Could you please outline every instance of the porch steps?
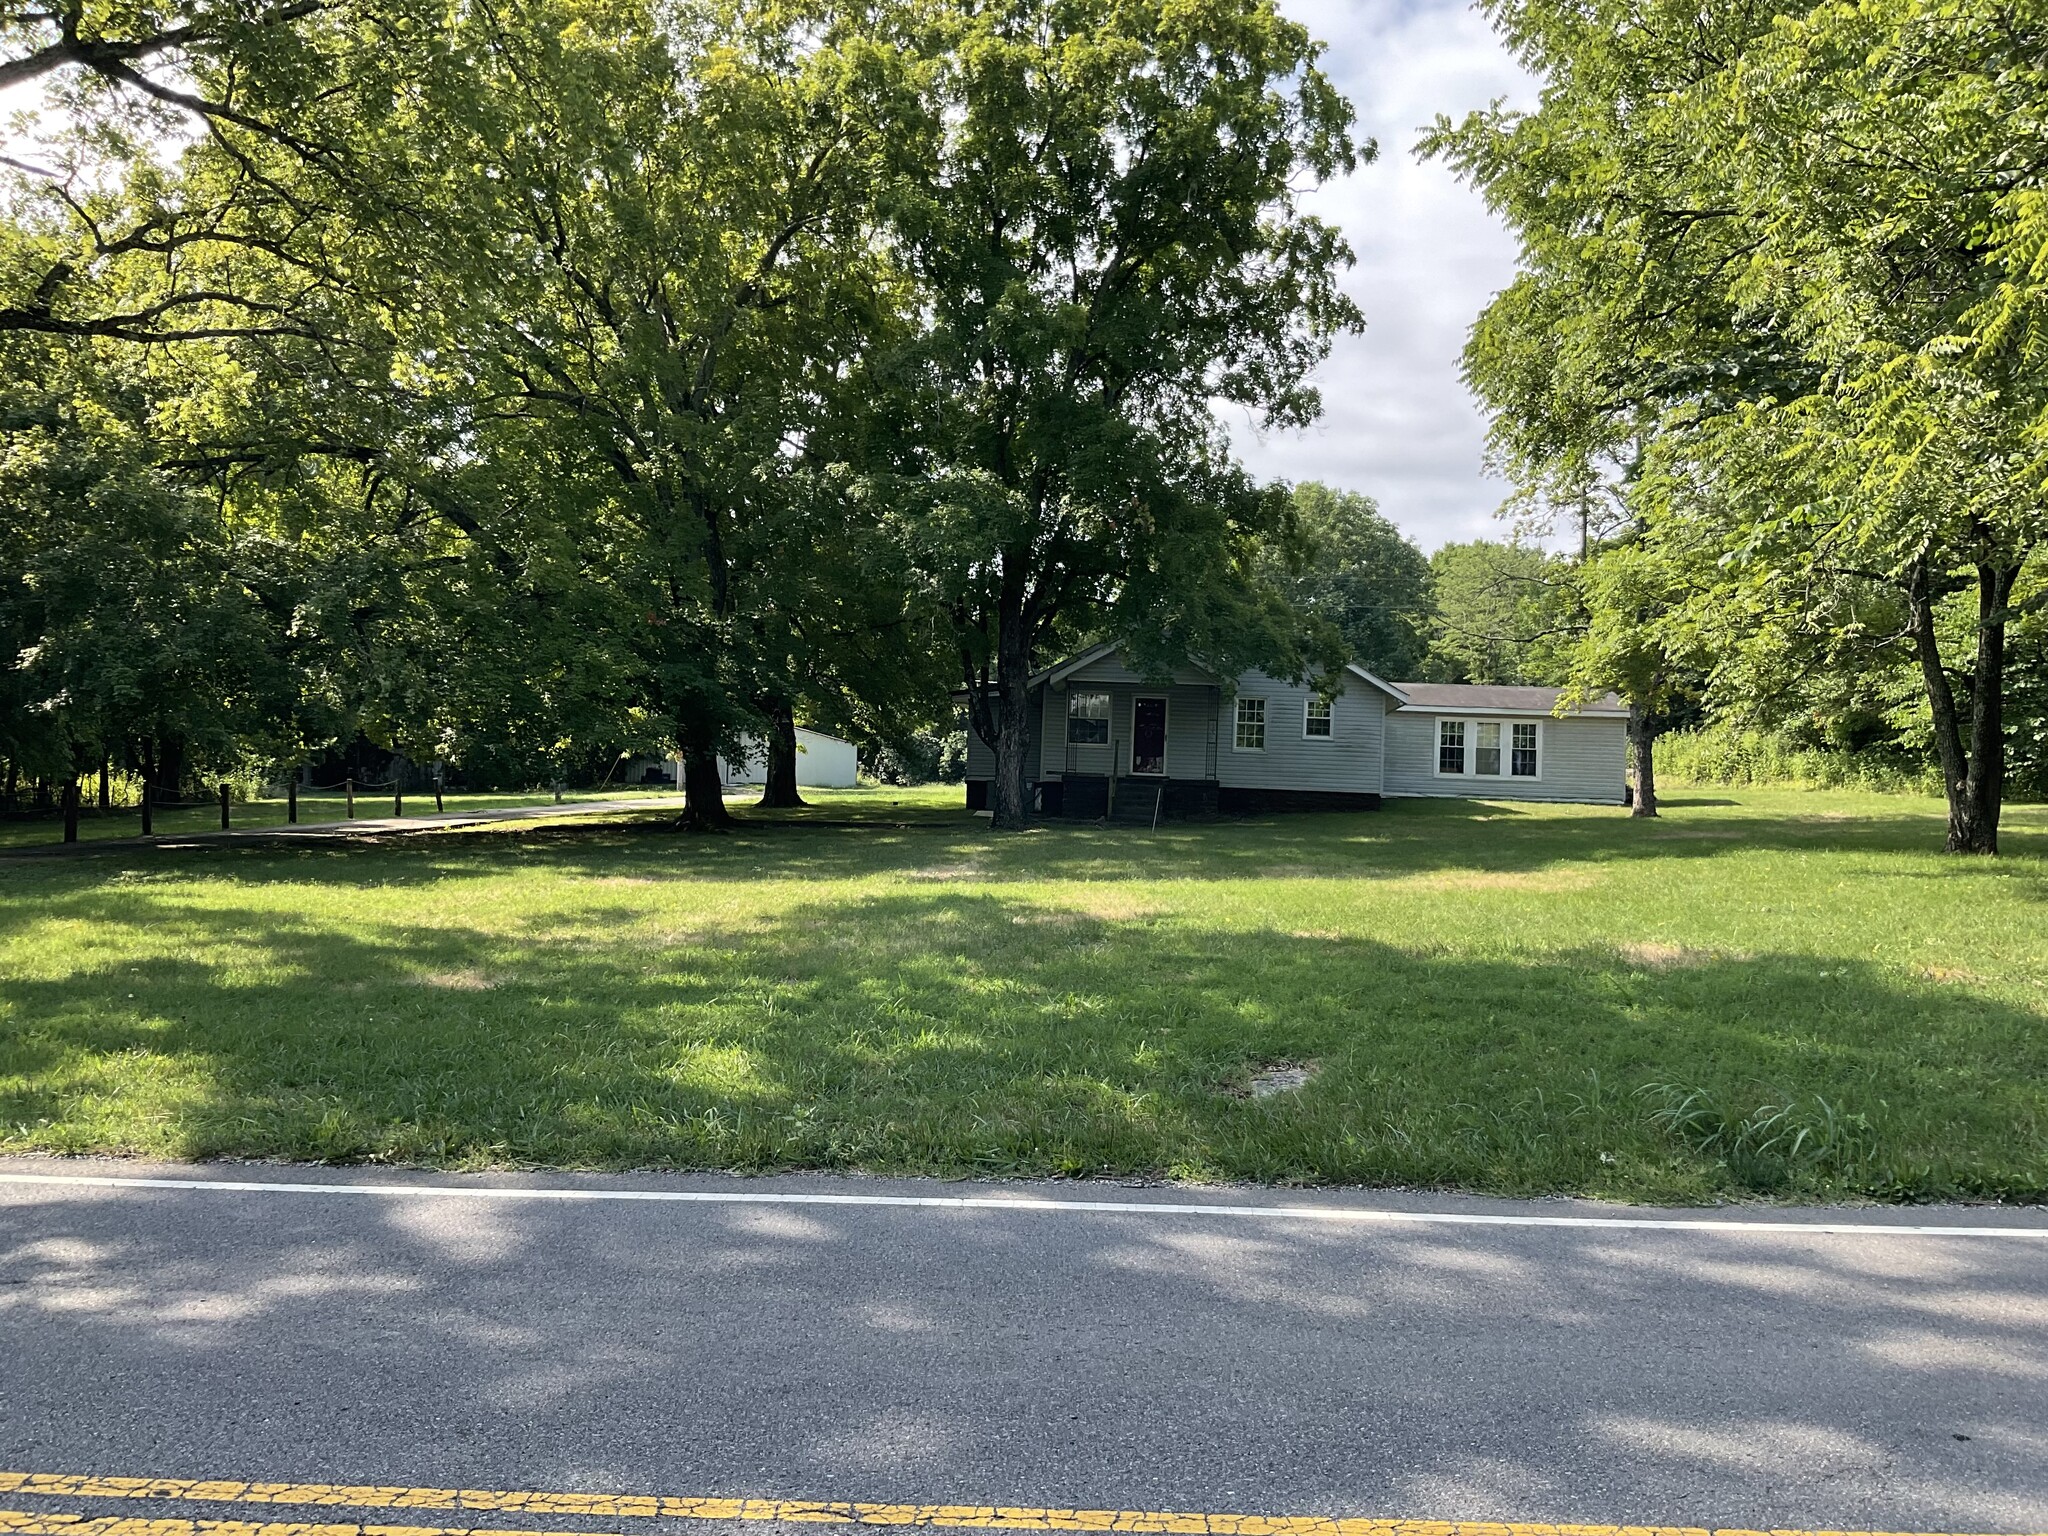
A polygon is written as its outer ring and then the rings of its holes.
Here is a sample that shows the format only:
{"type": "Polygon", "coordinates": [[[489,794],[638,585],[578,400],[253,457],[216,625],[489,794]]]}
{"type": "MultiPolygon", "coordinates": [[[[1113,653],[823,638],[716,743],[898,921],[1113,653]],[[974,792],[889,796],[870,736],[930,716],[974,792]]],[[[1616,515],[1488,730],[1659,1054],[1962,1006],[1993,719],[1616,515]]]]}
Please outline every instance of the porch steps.
{"type": "Polygon", "coordinates": [[[1188,780],[1163,781],[1144,778],[1118,778],[1115,799],[1107,820],[1116,825],[1150,826],[1154,823],[1214,815],[1216,811],[1217,789],[1213,783],[1188,780]]]}

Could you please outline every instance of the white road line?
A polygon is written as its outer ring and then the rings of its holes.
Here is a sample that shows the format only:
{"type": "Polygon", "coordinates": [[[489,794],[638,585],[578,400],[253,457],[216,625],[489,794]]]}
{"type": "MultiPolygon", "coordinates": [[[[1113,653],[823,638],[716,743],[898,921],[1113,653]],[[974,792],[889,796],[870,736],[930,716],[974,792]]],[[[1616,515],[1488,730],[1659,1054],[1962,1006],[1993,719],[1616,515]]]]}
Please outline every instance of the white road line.
{"type": "Polygon", "coordinates": [[[238,1193],[555,1201],[627,1201],[719,1205],[826,1206],[1282,1219],[1369,1224],[1650,1230],[1756,1234],[2010,1238],[2048,1240],[2048,1227],[1980,1226],[1645,1217],[1436,1212],[1312,1205],[1273,1206],[1058,1199],[1023,1196],[928,1196],[794,1192],[630,1190],[469,1185],[300,1183],[266,1181],[100,1176],[0,1172],[0,1184],[107,1189],[182,1190],[238,1193]]]}

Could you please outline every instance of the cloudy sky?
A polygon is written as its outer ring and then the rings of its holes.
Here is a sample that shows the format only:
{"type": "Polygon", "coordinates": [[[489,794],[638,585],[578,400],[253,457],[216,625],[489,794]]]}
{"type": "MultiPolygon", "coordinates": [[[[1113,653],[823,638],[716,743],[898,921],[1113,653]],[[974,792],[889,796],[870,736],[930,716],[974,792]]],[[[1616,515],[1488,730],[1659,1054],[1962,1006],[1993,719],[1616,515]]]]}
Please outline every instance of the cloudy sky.
{"type": "Polygon", "coordinates": [[[1452,539],[1506,535],[1493,515],[1507,488],[1482,470],[1483,422],[1458,376],[1458,356],[1471,319],[1512,276],[1515,247],[1481,202],[1438,163],[1419,163],[1412,150],[1421,130],[1439,111],[1457,117],[1500,96],[1517,106],[1534,105],[1535,86],[1498,44],[1484,20],[1460,0],[1283,0],[1283,8],[1329,44],[1326,67],[1357,109],[1360,132],[1379,141],[1379,158],[1345,182],[1318,192],[1312,208],[1342,226],[1359,258],[1345,285],[1367,316],[1366,332],[1341,342],[1320,373],[1326,416],[1309,432],[1259,436],[1240,417],[1231,423],[1240,453],[1255,473],[1292,480],[1316,479],[1373,496],[1388,516],[1428,550],[1452,539]]]}

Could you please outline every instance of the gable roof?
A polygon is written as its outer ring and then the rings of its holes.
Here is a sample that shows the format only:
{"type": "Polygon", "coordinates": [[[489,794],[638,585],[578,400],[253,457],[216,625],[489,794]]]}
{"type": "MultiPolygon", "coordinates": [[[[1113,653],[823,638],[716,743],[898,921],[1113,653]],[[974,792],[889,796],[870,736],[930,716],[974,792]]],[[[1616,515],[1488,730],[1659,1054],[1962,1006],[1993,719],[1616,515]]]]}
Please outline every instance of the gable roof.
{"type": "MultiPolygon", "coordinates": [[[[1028,686],[1035,688],[1045,682],[1057,684],[1098,661],[1119,653],[1120,647],[1114,642],[1104,642],[1090,647],[1068,659],[1031,675],[1028,686]]],[[[1403,691],[1404,685],[1390,684],[1356,663],[1348,663],[1344,670],[1380,690],[1399,702],[1407,702],[1408,695],[1403,691]]],[[[1203,663],[1190,658],[1186,664],[1190,669],[1222,679],[1203,663]]]]}
{"type": "MultiPolygon", "coordinates": [[[[1406,682],[1396,685],[1407,700],[1402,712],[1463,711],[1552,714],[1563,689],[1507,685],[1467,685],[1418,682],[1406,682]]],[[[1592,717],[1625,717],[1629,710],[1616,694],[1610,692],[1588,701],[1571,714],[1592,717]]]]}
{"type": "Polygon", "coordinates": [[[1389,683],[1356,663],[1347,663],[1345,670],[1355,676],[1378,688],[1402,704],[1409,702],[1411,696],[1407,690],[1415,685],[1389,683]]]}
{"type": "Polygon", "coordinates": [[[1027,685],[1032,688],[1048,681],[1057,683],[1097,661],[1116,654],[1120,648],[1113,642],[1102,642],[1087,648],[1066,660],[1032,674],[1027,685]]]}

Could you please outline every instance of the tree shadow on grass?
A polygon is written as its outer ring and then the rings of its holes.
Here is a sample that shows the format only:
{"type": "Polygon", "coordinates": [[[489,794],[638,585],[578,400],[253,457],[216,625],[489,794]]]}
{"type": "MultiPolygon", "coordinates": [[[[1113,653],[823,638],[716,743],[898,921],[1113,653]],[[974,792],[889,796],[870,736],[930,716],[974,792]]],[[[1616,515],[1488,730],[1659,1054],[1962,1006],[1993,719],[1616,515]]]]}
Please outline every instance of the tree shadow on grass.
{"type": "Polygon", "coordinates": [[[859,827],[756,821],[724,837],[689,837],[643,822],[472,831],[357,845],[217,845],[18,865],[0,872],[13,888],[0,903],[0,933],[34,919],[42,901],[110,884],[222,878],[246,885],[375,886],[411,889],[479,880],[507,875],[640,883],[755,881],[837,881],[879,876],[968,885],[1045,881],[1398,880],[1448,871],[1524,876],[1576,866],[1588,872],[1658,861],[1686,867],[1751,853],[1860,854],[1913,861],[1852,872],[1874,880],[1916,870],[1955,890],[1964,882],[1989,881],[2048,900],[2048,831],[2017,823],[2006,831],[2007,858],[1968,861],[1938,854],[1942,821],[1937,810],[1875,814],[1728,814],[1704,802],[1711,813],[1644,822],[1593,807],[1567,813],[1502,803],[1434,800],[1393,802],[1382,812],[1317,814],[1143,828],[1046,823],[1024,834],[998,835],[971,818],[935,818],[859,827]]]}
{"type": "MultiPolygon", "coordinates": [[[[2037,1015],[1955,987],[1913,983],[1868,964],[1808,956],[1585,950],[1521,959],[1422,954],[1364,938],[1295,931],[1223,931],[1113,896],[1059,904],[940,884],[795,905],[764,919],[692,914],[667,928],[609,926],[581,908],[574,930],[487,934],[395,910],[358,931],[274,909],[151,893],[150,925],[175,951],[55,978],[14,977],[0,1053],[0,1125],[14,1147],[428,1162],[1188,1176],[1620,1194],[1679,1200],[1730,1194],[2043,1197],[2048,1187],[2048,1042],[2037,1015]],[[1247,1095],[1253,1073],[1276,1062],[1312,1065],[1305,1088],[1265,1099],[1247,1095]]],[[[113,891],[65,897],[60,915],[90,925],[134,921],[113,891]]]]}

